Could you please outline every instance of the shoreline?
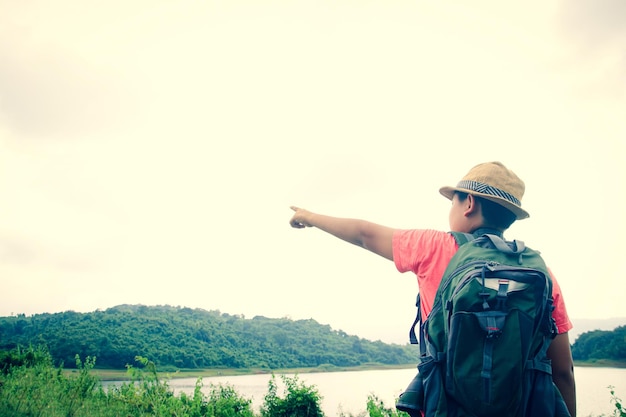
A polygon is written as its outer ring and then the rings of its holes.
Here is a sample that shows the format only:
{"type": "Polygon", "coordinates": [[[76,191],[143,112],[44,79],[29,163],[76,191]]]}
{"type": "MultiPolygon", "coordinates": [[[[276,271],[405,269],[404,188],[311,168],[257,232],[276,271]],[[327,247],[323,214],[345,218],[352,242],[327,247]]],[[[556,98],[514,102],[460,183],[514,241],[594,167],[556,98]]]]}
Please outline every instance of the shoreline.
{"type": "MultiPolygon", "coordinates": [[[[398,365],[368,364],[350,367],[342,367],[330,365],[324,365],[316,367],[289,368],[277,369],[255,368],[221,368],[199,369],[181,369],[170,371],[157,371],[158,377],[167,379],[194,378],[264,374],[297,374],[331,372],[347,372],[373,370],[407,369],[416,368],[417,363],[398,365]]],[[[95,368],[89,371],[100,378],[101,381],[130,381],[131,377],[126,369],[111,369],[95,368]]],[[[626,362],[598,360],[596,361],[575,361],[573,366],[580,367],[593,367],[626,368],[626,362]]],[[[64,369],[64,372],[71,375],[79,373],[79,369],[64,369]]]]}
{"type": "Polygon", "coordinates": [[[597,359],[599,360],[579,361],[574,360],[574,366],[583,367],[598,367],[619,368],[626,368],[626,361],[617,361],[613,360],[597,359]]]}
{"type": "MultiPolygon", "coordinates": [[[[274,374],[297,374],[312,373],[335,372],[344,372],[374,370],[384,370],[416,368],[416,363],[414,364],[392,365],[374,364],[370,364],[348,367],[344,367],[329,365],[324,365],[316,367],[288,368],[277,369],[255,368],[221,368],[199,369],[180,369],[172,371],[157,371],[158,377],[169,379],[210,377],[227,376],[274,374]]],[[[131,377],[126,369],[113,369],[93,368],[89,372],[99,377],[100,381],[130,381],[131,377]]],[[[64,369],[64,372],[70,375],[80,373],[79,369],[64,369]]],[[[144,372],[148,373],[150,372],[138,367],[134,367],[134,369],[140,369],[144,372]]]]}

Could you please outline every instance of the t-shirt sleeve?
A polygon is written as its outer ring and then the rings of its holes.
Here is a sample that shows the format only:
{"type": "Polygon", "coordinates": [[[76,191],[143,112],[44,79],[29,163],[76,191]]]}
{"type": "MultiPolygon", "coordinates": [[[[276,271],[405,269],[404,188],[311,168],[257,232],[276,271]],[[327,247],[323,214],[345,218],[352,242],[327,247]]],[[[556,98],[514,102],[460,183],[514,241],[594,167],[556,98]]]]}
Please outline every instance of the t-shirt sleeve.
{"type": "Polygon", "coordinates": [[[554,275],[550,269],[548,270],[552,279],[553,287],[553,300],[554,310],[552,315],[556,323],[558,333],[560,334],[565,333],[569,331],[574,327],[568,315],[565,303],[561,289],[559,284],[554,275]]]}
{"type": "MultiPolygon", "coordinates": [[[[456,251],[457,246],[453,236],[448,233],[440,231],[427,229],[413,229],[409,230],[396,230],[393,236],[392,244],[393,250],[393,259],[397,269],[402,273],[410,271],[415,272],[418,276],[429,273],[431,269],[441,270],[442,273],[448,262],[456,251]]],[[[434,278],[438,281],[442,276],[435,274],[434,278]]]]}
{"type": "Polygon", "coordinates": [[[399,272],[413,272],[417,277],[421,301],[422,312],[426,318],[432,307],[437,288],[447,264],[457,250],[457,244],[452,235],[445,232],[427,229],[413,229],[409,230],[395,230],[392,242],[394,263],[399,272]]]}

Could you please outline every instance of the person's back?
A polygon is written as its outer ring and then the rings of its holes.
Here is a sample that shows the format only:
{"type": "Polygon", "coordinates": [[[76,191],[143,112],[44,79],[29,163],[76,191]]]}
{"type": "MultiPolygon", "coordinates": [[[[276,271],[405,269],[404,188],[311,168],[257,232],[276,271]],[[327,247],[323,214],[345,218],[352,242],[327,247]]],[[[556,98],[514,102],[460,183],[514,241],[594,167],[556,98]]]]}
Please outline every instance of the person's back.
{"type": "Polygon", "coordinates": [[[487,229],[481,229],[474,234],[452,233],[460,247],[448,265],[439,286],[432,309],[426,321],[419,326],[420,371],[398,400],[396,407],[412,416],[421,416],[421,410],[427,416],[480,416],[484,417],[569,416],[564,403],[552,381],[547,351],[556,332],[556,325],[552,317],[552,283],[546,266],[538,252],[526,247],[522,241],[507,242],[487,229]]]}
{"type": "MultiPolygon", "coordinates": [[[[289,223],[295,228],[316,227],[346,241],[369,250],[394,262],[400,272],[414,272],[418,278],[419,291],[421,296],[422,317],[426,320],[432,308],[439,283],[448,264],[458,249],[458,245],[450,233],[424,229],[400,230],[357,219],[339,218],[317,214],[292,206],[295,213],[289,223]]],[[[450,229],[455,232],[475,233],[484,227],[501,235],[514,221],[528,217],[528,213],[520,207],[525,185],[515,174],[499,162],[476,165],[455,187],[444,187],[439,191],[452,202],[449,217],[450,229]]],[[[555,307],[553,315],[558,329],[558,334],[551,343],[547,353],[552,362],[553,380],[563,397],[571,415],[575,416],[575,388],[568,332],[572,327],[568,317],[558,283],[553,279],[554,287],[552,293],[555,307]]]]}

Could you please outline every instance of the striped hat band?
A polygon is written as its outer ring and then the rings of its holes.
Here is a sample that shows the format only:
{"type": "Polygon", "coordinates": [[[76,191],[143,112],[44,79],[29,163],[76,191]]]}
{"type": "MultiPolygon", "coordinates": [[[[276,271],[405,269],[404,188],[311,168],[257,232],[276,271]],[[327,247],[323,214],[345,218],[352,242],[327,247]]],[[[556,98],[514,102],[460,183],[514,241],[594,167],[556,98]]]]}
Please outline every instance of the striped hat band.
{"type": "Polygon", "coordinates": [[[521,207],[521,201],[512,195],[500,189],[481,182],[470,180],[462,180],[457,184],[457,188],[465,189],[492,196],[502,198],[506,200],[519,207],[521,207]]]}

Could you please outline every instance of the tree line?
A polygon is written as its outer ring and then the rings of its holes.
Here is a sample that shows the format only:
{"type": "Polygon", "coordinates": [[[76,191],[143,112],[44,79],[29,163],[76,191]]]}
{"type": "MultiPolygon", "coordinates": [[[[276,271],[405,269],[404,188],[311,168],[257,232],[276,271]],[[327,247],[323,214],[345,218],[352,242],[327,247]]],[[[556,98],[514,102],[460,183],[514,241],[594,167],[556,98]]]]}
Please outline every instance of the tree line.
{"type": "Polygon", "coordinates": [[[611,331],[596,330],[583,333],[578,337],[572,347],[572,355],[574,360],[585,361],[598,361],[605,360],[626,362],[626,326],[620,326],[611,331]]]}
{"type": "MultiPolygon", "coordinates": [[[[0,317],[0,350],[9,350],[21,346],[45,346],[56,363],[72,368],[76,357],[96,357],[98,367],[120,369],[134,362],[136,356],[148,357],[164,371],[179,369],[240,368],[283,369],[329,365],[344,367],[372,364],[417,364],[419,350],[415,346],[391,344],[363,339],[318,323],[312,319],[304,320],[278,319],[259,316],[247,320],[243,315],[231,315],[217,311],[168,306],[119,305],[106,310],[87,313],[67,312],[0,317]]],[[[595,330],[581,334],[572,346],[574,360],[591,362],[604,360],[626,362],[626,325],[610,331],[595,330]]]]}
{"type": "Polygon", "coordinates": [[[21,346],[45,346],[55,362],[69,368],[74,366],[76,354],[82,357],[97,357],[97,367],[119,369],[133,363],[136,356],[148,357],[163,370],[175,369],[242,368],[279,369],[331,365],[343,367],[374,363],[392,365],[417,363],[418,350],[414,346],[391,344],[363,339],[318,323],[312,319],[304,320],[278,319],[259,316],[247,320],[243,315],[231,315],[217,311],[169,306],[122,305],[87,313],[67,312],[0,317],[0,350],[9,350],[21,346]]]}

